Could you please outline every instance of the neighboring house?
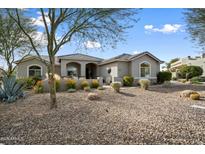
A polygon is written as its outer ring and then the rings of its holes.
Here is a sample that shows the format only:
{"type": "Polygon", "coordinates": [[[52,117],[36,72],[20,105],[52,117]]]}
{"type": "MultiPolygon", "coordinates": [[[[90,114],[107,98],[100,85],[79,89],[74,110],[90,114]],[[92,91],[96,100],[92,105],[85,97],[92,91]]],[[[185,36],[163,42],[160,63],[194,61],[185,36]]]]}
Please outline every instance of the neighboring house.
{"type": "Polygon", "coordinates": [[[202,56],[198,56],[193,58],[194,57],[189,56],[184,58],[182,58],[179,60],[171,64],[170,71],[172,72],[172,76],[175,77],[177,77],[177,73],[179,69],[182,65],[193,66],[199,66],[203,69],[203,73],[202,76],[205,76],[205,54],[202,54],[202,56]]]}
{"type": "MultiPolygon", "coordinates": [[[[157,74],[160,70],[160,64],[164,62],[160,60],[149,52],[141,52],[143,53],[133,55],[127,54],[123,54],[110,59],[104,60],[100,58],[95,57],[78,53],[69,55],[59,56],[56,57],[56,74],[62,77],[71,77],[69,76],[80,78],[93,79],[98,77],[102,77],[105,82],[121,81],[124,75],[131,75],[136,80],[144,78],[149,79],[156,82],[157,74]]],[[[38,57],[34,56],[30,56],[21,61],[16,61],[17,67],[17,78],[20,78],[34,76],[42,76],[43,79],[47,77],[46,73],[47,69],[44,63],[42,63],[38,57]]],[[[45,60],[49,60],[47,56],[41,57],[45,60]]]]}

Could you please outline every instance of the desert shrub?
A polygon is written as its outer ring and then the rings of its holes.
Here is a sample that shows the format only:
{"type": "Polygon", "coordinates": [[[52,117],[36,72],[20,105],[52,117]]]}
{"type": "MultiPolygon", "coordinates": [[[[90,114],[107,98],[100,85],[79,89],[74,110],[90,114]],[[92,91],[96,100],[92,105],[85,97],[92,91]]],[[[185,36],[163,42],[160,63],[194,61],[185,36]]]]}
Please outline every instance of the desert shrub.
{"type": "Polygon", "coordinates": [[[173,82],[174,81],[177,81],[177,77],[172,77],[173,82]]]}
{"type": "Polygon", "coordinates": [[[165,72],[159,72],[157,75],[157,82],[160,83],[164,83],[164,81],[170,81],[172,77],[172,73],[167,71],[163,71],[165,72]]]}
{"type": "Polygon", "coordinates": [[[67,88],[70,89],[76,89],[76,81],[73,79],[68,79],[67,82],[67,88]]]}
{"type": "Polygon", "coordinates": [[[69,93],[77,92],[76,91],[76,89],[73,89],[71,88],[66,91],[69,93]]]}
{"type": "Polygon", "coordinates": [[[190,82],[193,84],[200,84],[201,82],[205,82],[205,78],[203,77],[196,76],[198,77],[194,77],[190,79],[190,82]]]}
{"type": "Polygon", "coordinates": [[[81,89],[84,89],[85,87],[89,87],[89,85],[88,81],[84,80],[83,80],[80,85],[81,85],[81,89]]]}
{"type": "Polygon", "coordinates": [[[178,79],[177,81],[182,83],[186,83],[188,81],[185,79],[178,79]]]}
{"type": "Polygon", "coordinates": [[[111,85],[112,89],[113,88],[115,92],[120,92],[121,83],[119,82],[115,82],[111,83],[111,85]]]}
{"type": "Polygon", "coordinates": [[[132,86],[134,79],[132,76],[124,76],[123,79],[123,85],[126,86],[132,86]]]}
{"type": "Polygon", "coordinates": [[[92,80],[91,84],[91,88],[97,88],[101,85],[99,85],[99,81],[97,80],[92,80]]]}
{"type": "Polygon", "coordinates": [[[99,86],[101,87],[96,88],[99,90],[104,90],[106,88],[99,86]]]}
{"type": "Polygon", "coordinates": [[[148,89],[150,84],[150,80],[146,79],[142,79],[138,81],[140,82],[139,83],[142,89],[147,90],[148,89]]]}
{"type": "Polygon", "coordinates": [[[91,91],[91,89],[88,85],[87,87],[84,87],[84,91],[89,92],[91,91]]]}
{"type": "Polygon", "coordinates": [[[25,96],[24,95],[23,91],[24,85],[25,84],[17,82],[16,77],[14,76],[7,77],[6,74],[4,77],[3,75],[2,82],[2,86],[0,86],[0,101],[4,101],[8,103],[10,103],[14,102],[21,97],[25,96]]]}
{"type": "Polygon", "coordinates": [[[43,93],[44,91],[43,85],[42,81],[38,81],[34,87],[35,88],[33,88],[35,93],[43,93]]]}
{"type": "Polygon", "coordinates": [[[25,78],[21,78],[16,80],[20,83],[23,83],[26,90],[27,89],[31,89],[35,86],[37,82],[41,80],[41,77],[29,77],[25,78]]]}
{"type": "Polygon", "coordinates": [[[190,99],[195,100],[199,100],[200,98],[200,94],[198,93],[194,93],[196,94],[191,94],[190,97],[190,99]]]}
{"type": "Polygon", "coordinates": [[[59,91],[60,89],[60,85],[61,81],[59,80],[55,80],[56,91],[59,91]]]}
{"type": "Polygon", "coordinates": [[[181,77],[188,80],[189,79],[190,79],[197,76],[201,76],[203,73],[203,69],[199,66],[188,66],[184,65],[180,67],[179,70],[180,77],[181,77]]]}

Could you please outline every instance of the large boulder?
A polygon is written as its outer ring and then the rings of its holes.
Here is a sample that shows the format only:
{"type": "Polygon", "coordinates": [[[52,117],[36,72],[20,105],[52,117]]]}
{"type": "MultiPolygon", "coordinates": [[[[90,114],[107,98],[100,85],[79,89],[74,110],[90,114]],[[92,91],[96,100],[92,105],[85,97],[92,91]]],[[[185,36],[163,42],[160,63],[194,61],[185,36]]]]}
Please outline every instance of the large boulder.
{"type": "Polygon", "coordinates": [[[100,96],[96,93],[89,93],[87,97],[88,100],[100,100],[100,96]]]}
{"type": "Polygon", "coordinates": [[[190,97],[191,94],[198,94],[196,91],[192,90],[185,90],[180,92],[180,97],[190,97]]]}

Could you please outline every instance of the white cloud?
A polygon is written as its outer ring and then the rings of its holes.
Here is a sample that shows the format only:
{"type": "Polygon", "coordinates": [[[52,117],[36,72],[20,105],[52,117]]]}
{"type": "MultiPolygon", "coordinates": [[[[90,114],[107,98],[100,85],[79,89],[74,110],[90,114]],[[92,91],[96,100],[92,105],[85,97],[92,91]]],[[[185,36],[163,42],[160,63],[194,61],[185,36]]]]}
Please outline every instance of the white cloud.
{"type": "Polygon", "coordinates": [[[133,54],[139,54],[141,52],[139,51],[133,51],[133,54]]]}
{"type": "Polygon", "coordinates": [[[152,25],[146,25],[145,24],[144,29],[150,32],[159,32],[167,34],[171,33],[175,33],[179,31],[182,32],[183,32],[182,27],[182,25],[178,24],[166,24],[161,28],[156,28],[152,25]]]}
{"type": "Polygon", "coordinates": [[[144,27],[146,30],[153,29],[153,25],[145,25],[144,27]]]}
{"type": "MultiPolygon", "coordinates": [[[[39,26],[44,27],[44,24],[42,16],[41,15],[36,18],[31,18],[32,22],[36,25],[39,26]]],[[[50,21],[47,15],[45,15],[45,19],[47,24],[49,25],[50,23],[50,21]]],[[[39,13],[41,12],[37,12],[37,14],[39,13]]]]}
{"type": "Polygon", "coordinates": [[[84,46],[87,48],[92,48],[90,49],[95,48],[100,48],[101,46],[102,45],[98,42],[94,41],[86,41],[88,42],[84,42],[84,46]]]}
{"type": "Polygon", "coordinates": [[[35,39],[34,37],[35,41],[39,42],[39,44],[41,44],[43,46],[47,45],[47,41],[46,36],[43,32],[38,31],[37,33],[36,31],[34,35],[35,39]]]}

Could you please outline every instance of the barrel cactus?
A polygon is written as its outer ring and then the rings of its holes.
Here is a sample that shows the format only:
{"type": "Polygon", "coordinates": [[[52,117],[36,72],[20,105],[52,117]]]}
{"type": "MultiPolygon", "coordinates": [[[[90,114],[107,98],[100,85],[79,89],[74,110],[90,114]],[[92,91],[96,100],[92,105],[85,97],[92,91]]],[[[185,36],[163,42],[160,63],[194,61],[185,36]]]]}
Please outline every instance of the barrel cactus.
{"type": "Polygon", "coordinates": [[[0,88],[0,100],[3,101],[8,102],[6,103],[11,103],[15,101],[19,98],[24,96],[23,90],[24,86],[24,84],[20,83],[18,83],[15,76],[11,76],[11,77],[4,76],[2,79],[2,84],[0,88]]]}

